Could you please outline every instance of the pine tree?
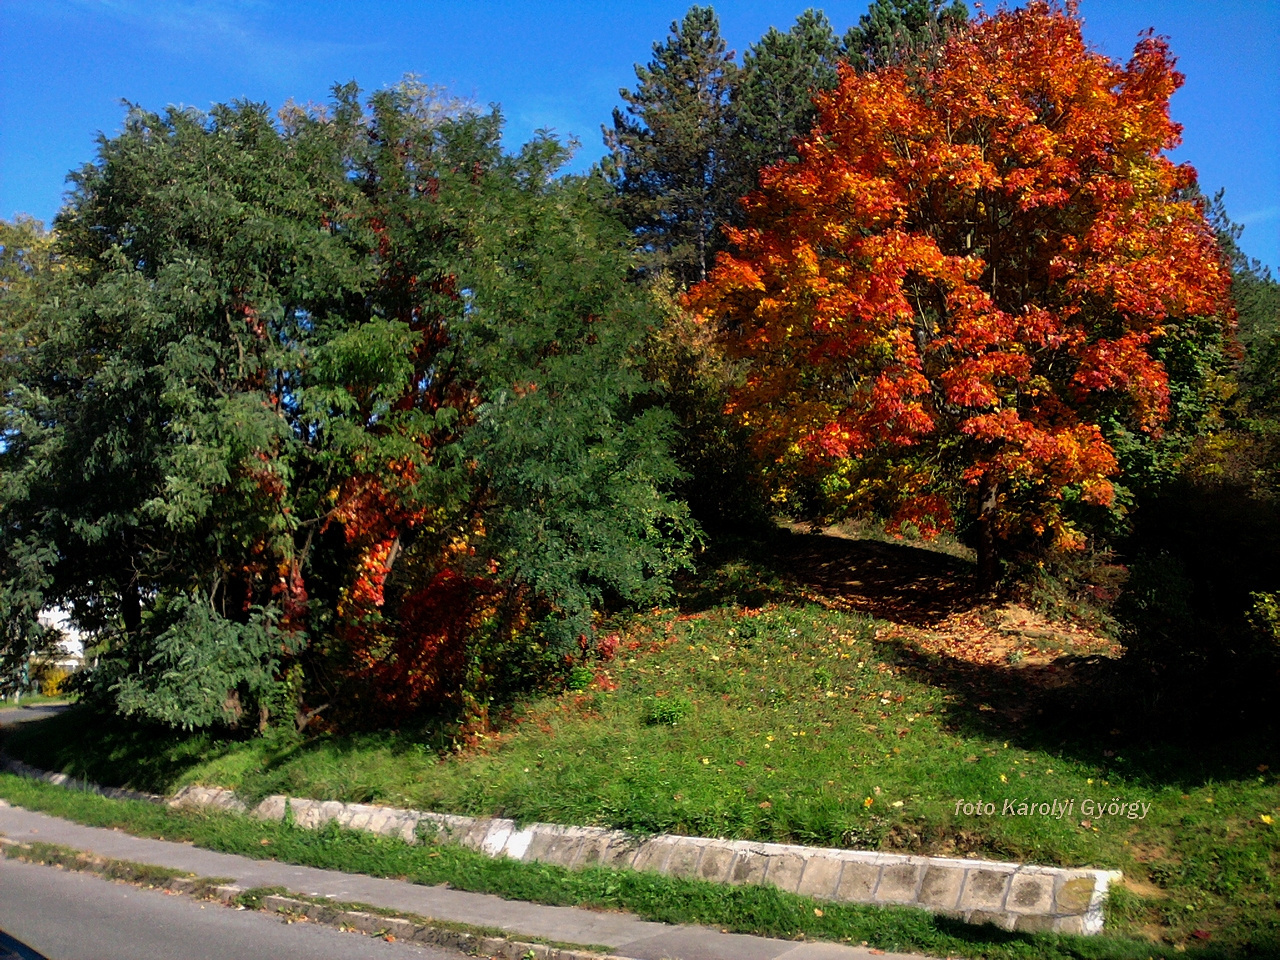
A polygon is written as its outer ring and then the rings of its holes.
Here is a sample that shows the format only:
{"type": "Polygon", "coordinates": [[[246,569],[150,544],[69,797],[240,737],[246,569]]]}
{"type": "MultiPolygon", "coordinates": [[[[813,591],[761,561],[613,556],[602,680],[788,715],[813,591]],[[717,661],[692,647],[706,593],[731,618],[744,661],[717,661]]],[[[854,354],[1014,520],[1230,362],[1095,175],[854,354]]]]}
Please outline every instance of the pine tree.
{"type": "Polygon", "coordinates": [[[764,166],[794,155],[792,141],[809,133],[818,112],[812,101],[813,93],[833,89],[837,81],[838,42],[830,24],[821,11],[810,9],[802,13],[790,30],[784,33],[773,27],[743,55],[743,65],[735,95],[735,117],[737,124],[736,152],[744,194],[755,188],[757,173],[764,166]]]}
{"type": "Polygon", "coordinates": [[[1239,377],[1246,394],[1257,412],[1267,411],[1273,417],[1280,412],[1280,379],[1276,376],[1280,368],[1280,284],[1261,261],[1246,256],[1238,242],[1244,227],[1230,219],[1225,208],[1224,190],[1219,190],[1207,203],[1208,216],[1216,231],[1223,254],[1231,266],[1233,278],[1233,295],[1238,315],[1238,334],[1246,353],[1239,377]]]}
{"type": "Polygon", "coordinates": [[[942,0],[874,0],[867,13],[861,16],[857,25],[849,29],[843,40],[843,54],[857,71],[866,71],[888,66],[928,62],[935,57],[949,35],[966,24],[969,12],[962,1],[955,0],[947,7],[942,0]]]}
{"type": "Polygon", "coordinates": [[[673,22],[668,40],[653,47],[653,58],[647,67],[636,66],[637,89],[619,91],[627,110],[614,109],[612,129],[605,127],[605,141],[611,152],[605,169],[617,192],[617,210],[622,221],[638,236],[642,267],[647,271],[667,270],[683,283],[702,281],[712,265],[715,251],[723,245],[722,225],[733,217],[739,188],[732,171],[733,116],[731,94],[739,71],[722,37],[713,8],[694,5],[680,22],[673,22]]]}

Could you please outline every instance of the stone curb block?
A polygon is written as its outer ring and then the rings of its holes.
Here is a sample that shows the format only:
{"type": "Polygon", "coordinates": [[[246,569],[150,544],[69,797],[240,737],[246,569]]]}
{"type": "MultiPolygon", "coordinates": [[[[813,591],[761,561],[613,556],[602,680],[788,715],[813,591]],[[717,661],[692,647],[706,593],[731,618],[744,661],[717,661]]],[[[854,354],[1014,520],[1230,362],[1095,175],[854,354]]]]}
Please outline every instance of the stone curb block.
{"type": "Polygon", "coordinates": [[[993,923],[1006,930],[1092,935],[1103,931],[1103,909],[1110,884],[1121,879],[1120,871],[1050,867],[1004,862],[808,847],[799,845],[662,835],[647,837],[600,828],[534,823],[521,827],[512,819],[491,819],[272,795],[250,810],[231,790],[191,785],[169,798],[111,789],[39,770],[6,758],[3,767],[21,775],[114,796],[168,803],[174,807],[213,808],[279,821],[291,813],[297,826],[314,829],[334,820],[341,826],[400,838],[407,842],[450,842],[496,857],[547,863],[571,869],[599,866],[634,869],[738,885],[769,885],[786,892],[839,902],[913,906],[976,923],[993,923]]]}
{"type": "Polygon", "coordinates": [[[162,796],[119,788],[102,787],[85,779],[78,779],[63,773],[44,771],[6,756],[0,756],[0,769],[28,779],[41,780],[55,785],[71,787],[113,799],[125,799],[161,803],[168,799],[162,796]]]}

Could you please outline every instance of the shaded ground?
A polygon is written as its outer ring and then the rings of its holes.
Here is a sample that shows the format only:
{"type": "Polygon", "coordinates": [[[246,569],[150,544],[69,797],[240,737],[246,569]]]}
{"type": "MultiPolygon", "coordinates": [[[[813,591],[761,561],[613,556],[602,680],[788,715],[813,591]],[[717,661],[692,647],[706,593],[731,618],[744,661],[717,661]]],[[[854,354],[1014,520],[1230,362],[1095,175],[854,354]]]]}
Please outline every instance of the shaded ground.
{"type": "Polygon", "coordinates": [[[1186,788],[1212,779],[1254,776],[1259,759],[1271,760],[1267,734],[1220,703],[1210,709],[1194,696],[1122,658],[1123,645],[1080,624],[1055,619],[979,590],[973,562],[954,554],[906,543],[887,542],[831,530],[815,533],[790,530],[771,544],[773,561],[790,599],[804,599],[835,609],[869,614],[884,622],[874,632],[887,660],[923,683],[949,691],[958,701],[952,715],[955,728],[970,735],[1015,739],[1026,746],[1075,757],[1117,773],[1186,788]]]}
{"type": "Polygon", "coordinates": [[[815,600],[898,623],[918,627],[935,626],[955,613],[973,608],[983,598],[974,578],[974,565],[956,557],[904,543],[890,543],[846,536],[837,531],[807,533],[793,532],[778,536],[776,562],[782,575],[815,600]]]}

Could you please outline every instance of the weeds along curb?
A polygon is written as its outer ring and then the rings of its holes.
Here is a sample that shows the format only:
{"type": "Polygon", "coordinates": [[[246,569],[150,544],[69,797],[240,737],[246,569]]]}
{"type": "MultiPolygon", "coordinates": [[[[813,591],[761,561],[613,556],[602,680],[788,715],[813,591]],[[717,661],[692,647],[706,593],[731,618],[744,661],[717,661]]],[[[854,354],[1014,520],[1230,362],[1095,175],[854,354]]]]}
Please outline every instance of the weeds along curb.
{"type": "MultiPolygon", "coordinates": [[[[798,845],[666,835],[643,837],[615,830],[477,818],[362,804],[270,796],[251,809],[229,789],[185,786],[171,799],[129,791],[109,790],[83,781],[83,788],[105,795],[166,803],[170,806],[249,814],[263,820],[288,821],[301,828],[318,829],[329,823],[416,843],[424,841],[456,844],[487,855],[578,869],[595,866],[642,871],[728,884],[772,886],[786,893],[842,903],[915,907],[975,924],[989,923],[1008,931],[1091,935],[1103,932],[1105,902],[1110,884],[1121,879],[1118,871],[1037,866],[1017,863],[810,847],[798,845]]],[[[82,786],[82,781],[40,770],[5,757],[0,767],[23,776],[66,786],[82,786]]]]}
{"type": "Polygon", "coordinates": [[[57,866],[114,880],[202,899],[219,901],[228,906],[279,914],[294,921],[303,919],[392,941],[401,941],[452,948],[477,956],[513,960],[628,960],[624,957],[555,944],[522,941],[457,924],[441,924],[425,918],[381,911],[363,904],[339,904],[280,891],[244,889],[221,878],[203,878],[167,868],[97,856],[54,844],[20,842],[0,835],[0,857],[57,866]]]}

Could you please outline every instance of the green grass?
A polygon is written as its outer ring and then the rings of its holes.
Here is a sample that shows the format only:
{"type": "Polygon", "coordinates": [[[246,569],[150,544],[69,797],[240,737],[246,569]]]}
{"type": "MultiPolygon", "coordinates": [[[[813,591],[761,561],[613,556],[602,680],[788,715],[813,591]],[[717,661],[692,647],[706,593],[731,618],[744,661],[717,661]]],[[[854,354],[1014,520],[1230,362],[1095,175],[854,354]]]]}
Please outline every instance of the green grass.
{"type": "Polygon", "coordinates": [[[94,856],[63,845],[36,841],[22,842],[21,847],[0,850],[0,855],[14,857],[31,862],[58,866],[73,870],[90,871],[111,879],[133,883],[144,886],[163,887],[176,878],[193,876],[187,872],[160,866],[94,856]]]}
{"type": "Polygon", "coordinates": [[[576,872],[550,866],[488,857],[454,846],[410,846],[398,840],[330,826],[316,832],[235,815],[178,811],[138,801],[119,801],[0,773],[0,795],[14,804],[95,826],[121,829],[136,835],[191,842],[205,848],[252,857],[408,880],[427,885],[447,883],[458,889],[548,904],[627,910],[645,919],[673,923],[704,923],[735,932],[777,937],[863,943],[881,949],[998,960],[1134,960],[1175,957],[1226,958],[1244,955],[1217,944],[1181,952],[1115,936],[1080,937],[1016,934],[966,924],[920,911],[820,902],[762,887],[734,887],[644,873],[592,869],[576,872]]]}
{"type": "Polygon", "coordinates": [[[923,655],[906,641],[877,640],[878,621],[797,600],[777,577],[751,563],[732,559],[684,588],[682,608],[655,612],[616,625],[624,641],[606,671],[617,690],[568,691],[531,702],[479,746],[450,751],[449,730],[243,741],[177,733],[67,714],[13,731],[5,748],[30,763],[103,782],[164,793],[190,781],[232,787],[249,801],[271,793],[626,829],[1122,869],[1134,889],[1117,891],[1108,929],[1178,945],[1208,942],[1245,953],[1280,943],[1280,753],[1272,731],[1219,729],[1200,741],[1174,741],[1130,722],[1129,693],[1108,662],[1083,664],[1066,686],[1052,670],[1014,666],[977,668],[955,659],[923,655]],[[978,801],[1075,802],[1071,817],[966,816],[955,804],[978,801]],[[1085,799],[1148,805],[1144,819],[1082,814],[1085,799]]]}

